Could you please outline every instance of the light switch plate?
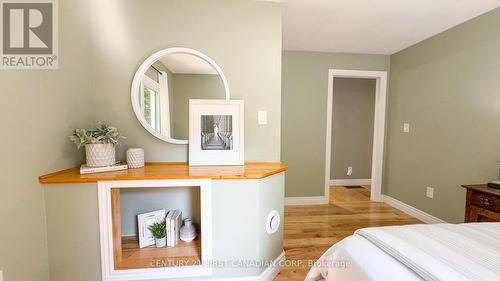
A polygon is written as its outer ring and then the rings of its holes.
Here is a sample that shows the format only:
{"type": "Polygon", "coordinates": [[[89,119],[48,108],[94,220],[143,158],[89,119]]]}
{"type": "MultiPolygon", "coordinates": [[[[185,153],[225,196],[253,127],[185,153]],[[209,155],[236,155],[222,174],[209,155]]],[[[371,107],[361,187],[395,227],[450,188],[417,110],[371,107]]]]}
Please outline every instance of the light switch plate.
{"type": "Polygon", "coordinates": [[[409,133],[410,131],[410,124],[408,123],[404,123],[403,128],[403,132],[405,133],[409,133]]]}
{"type": "Polygon", "coordinates": [[[4,271],[0,270],[0,281],[1,281],[5,280],[3,278],[3,272],[4,271]]]}
{"type": "Polygon", "coordinates": [[[266,125],[267,123],[267,111],[258,111],[258,124],[261,125],[266,125]]]}

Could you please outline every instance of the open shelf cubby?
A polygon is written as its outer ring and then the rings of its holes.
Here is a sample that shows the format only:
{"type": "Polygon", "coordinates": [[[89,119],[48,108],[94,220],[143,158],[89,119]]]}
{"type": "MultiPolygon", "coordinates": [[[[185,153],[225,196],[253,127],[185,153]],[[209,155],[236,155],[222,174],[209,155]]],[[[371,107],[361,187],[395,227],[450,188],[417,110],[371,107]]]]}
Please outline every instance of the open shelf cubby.
{"type": "Polygon", "coordinates": [[[201,265],[202,257],[200,211],[200,187],[151,187],[129,188],[111,188],[111,195],[112,227],[113,245],[114,269],[119,270],[197,266],[201,265]],[[192,217],[198,232],[196,239],[188,243],[181,240],[176,246],[158,248],[154,245],[142,248],[139,247],[137,214],[154,211],[159,209],[172,210],[180,209],[183,213],[183,218],[192,217]]]}

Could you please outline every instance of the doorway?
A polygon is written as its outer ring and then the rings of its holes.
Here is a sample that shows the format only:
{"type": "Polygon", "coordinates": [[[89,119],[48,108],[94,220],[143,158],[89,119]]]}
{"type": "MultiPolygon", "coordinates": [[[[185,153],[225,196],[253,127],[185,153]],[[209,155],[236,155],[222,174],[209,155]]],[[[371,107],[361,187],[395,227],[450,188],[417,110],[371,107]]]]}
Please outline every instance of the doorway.
{"type": "MultiPolygon", "coordinates": [[[[370,171],[370,179],[363,179],[356,185],[370,185],[370,201],[380,202],[383,200],[381,192],[382,188],[383,164],[384,139],[385,133],[386,100],[387,78],[387,72],[375,71],[344,70],[334,69],[330,69],[328,75],[327,121],[326,136],[325,173],[325,196],[329,203],[332,171],[339,170],[332,166],[334,163],[332,160],[332,132],[333,128],[334,88],[337,79],[353,78],[358,79],[366,79],[374,81],[375,87],[375,95],[373,117],[373,131],[371,145],[371,167],[364,167],[370,171]]],[[[341,167],[340,171],[345,169],[346,174],[351,173],[346,169],[349,167],[341,167]]]]}

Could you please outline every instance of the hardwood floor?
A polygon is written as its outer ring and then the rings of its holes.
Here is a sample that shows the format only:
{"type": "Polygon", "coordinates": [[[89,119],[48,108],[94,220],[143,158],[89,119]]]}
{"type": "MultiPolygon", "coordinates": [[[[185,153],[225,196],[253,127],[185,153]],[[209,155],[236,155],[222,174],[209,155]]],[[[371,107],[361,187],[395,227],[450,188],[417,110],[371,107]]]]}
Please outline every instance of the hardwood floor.
{"type": "Polygon", "coordinates": [[[310,264],[316,260],[329,248],[335,243],[352,234],[357,229],[365,227],[423,223],[416,219],[384,203],[376,203],[369,200],[370,193],[369,186],[359,188],[331,187],[330,192],[330,204],[326,205],[296,206],[286,206],[284,224],[284,246],[288,263],[296,266],[286,266],[273,281],[303,281],[309,270],[310,264]]]}

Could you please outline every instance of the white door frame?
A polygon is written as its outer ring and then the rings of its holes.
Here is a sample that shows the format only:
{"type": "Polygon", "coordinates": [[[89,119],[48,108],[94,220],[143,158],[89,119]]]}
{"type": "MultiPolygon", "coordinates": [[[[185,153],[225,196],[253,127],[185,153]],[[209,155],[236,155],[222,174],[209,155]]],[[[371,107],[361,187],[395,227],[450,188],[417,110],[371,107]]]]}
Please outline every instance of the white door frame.
{"type": "Polygon", "coordinates": [[[332,125],[333,105],[333,88],[334,78],[364,78],[376,80],[376,94],[375,105],[374,128],[373,145],[372,168],[371,200],[377,202],[382,202],[382,188],[383,166],[384,148],[386,113],[387,91],[387,72],[383,71],[369,71],[351,70],[329,69],[328,76],[327,114],[325,171],[325,197],[329,203],[330,176],[331,162],[332,125]]]}

